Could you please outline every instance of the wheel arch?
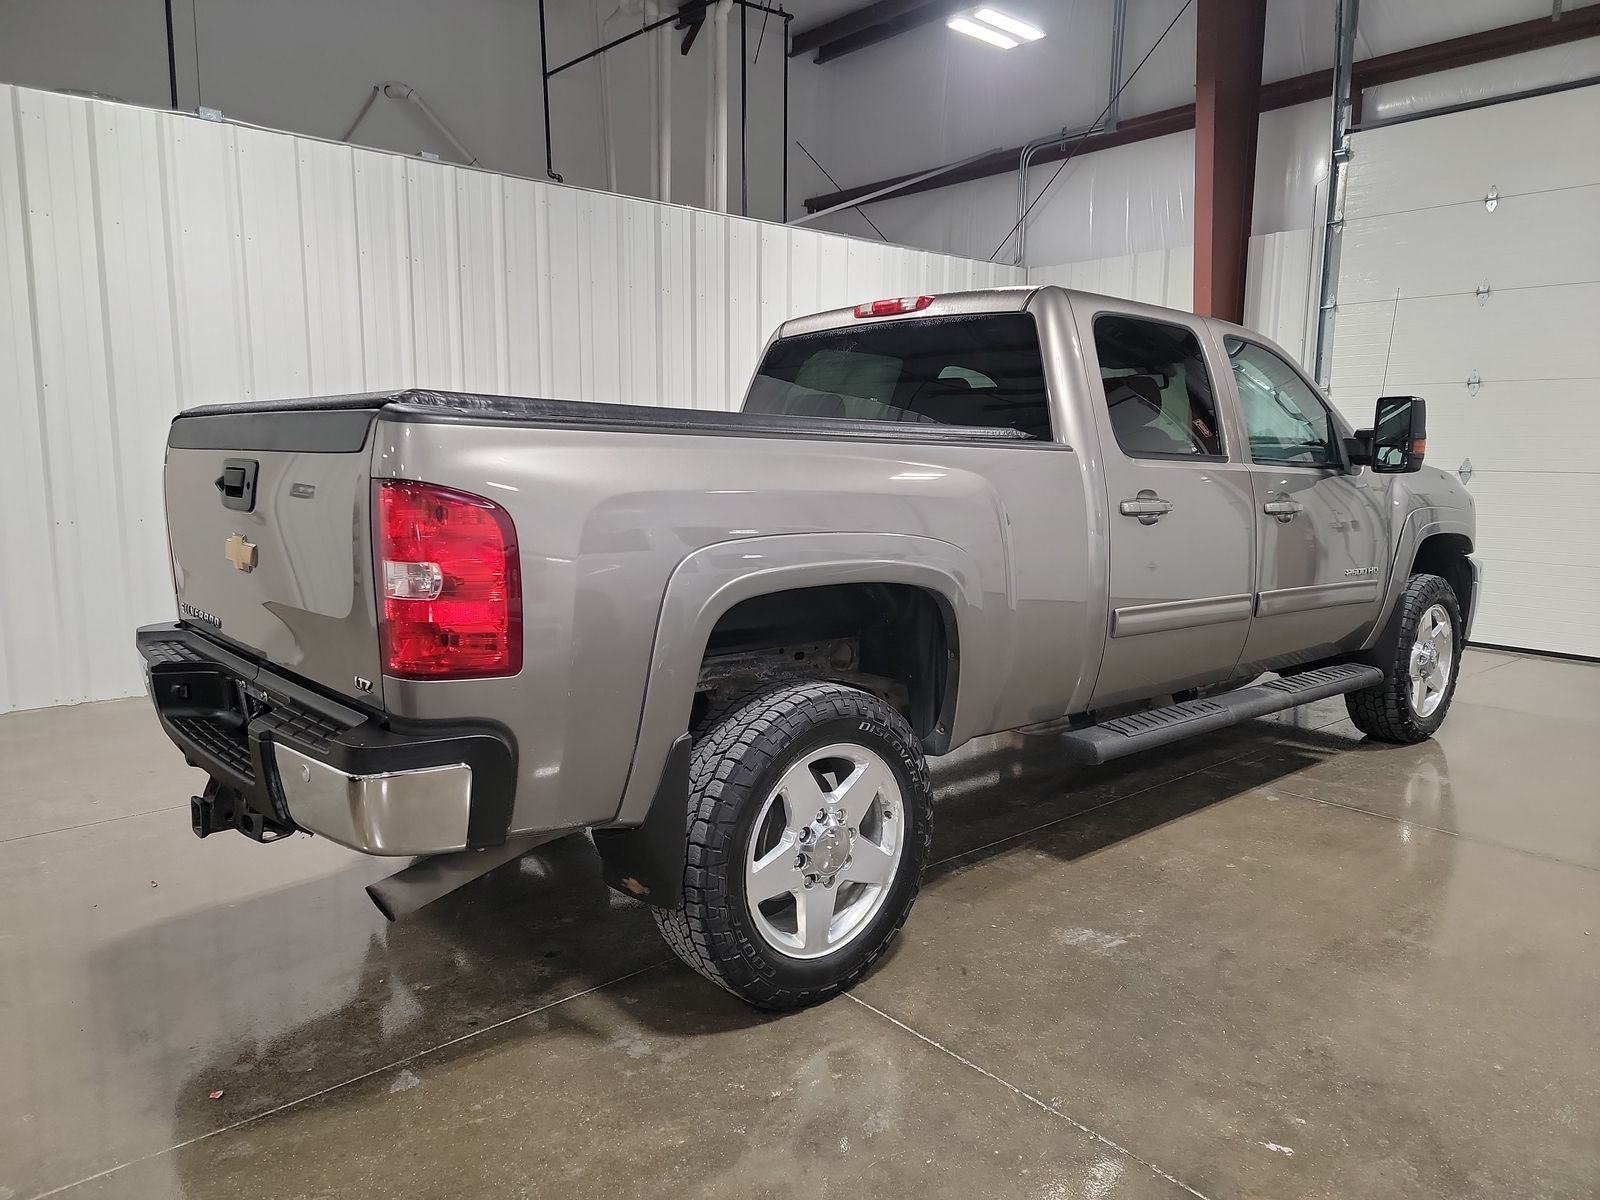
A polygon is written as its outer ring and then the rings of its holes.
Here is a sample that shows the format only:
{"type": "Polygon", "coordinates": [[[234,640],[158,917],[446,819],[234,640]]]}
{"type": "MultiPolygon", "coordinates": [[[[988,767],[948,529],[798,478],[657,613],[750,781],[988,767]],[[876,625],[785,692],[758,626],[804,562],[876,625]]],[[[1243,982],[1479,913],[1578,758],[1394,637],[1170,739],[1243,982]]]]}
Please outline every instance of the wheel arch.
{"type": "Polygon", "coordinates": [[[1418,507],[1408,514],[1398,533],[1390,574],[1378,620],[1362,650],[1375,650],[1390,625],[1396,605],[1408,579],[1419,569],[1442,574],[1450,583],[1462,607],[1463,621],[1469,624],[1475,603],[1475,572],[1470,555],[1473,549],[1475,532],[1471,513],[1447,508],[1418,507]],[[1455,573],[1451,574],[1433,570],[1436,566],[1455,573]],[[1420,557],[1425,547],[1429,547],[1425,557],[1420,557]]]}
{"type": "Polygon", "coordinates": [[[1004,661],[1004,629],[985,619],[981,579],[977,566],[964,549],[934,538],[899,534],[822,533],[786,535],[722,543],[696,551],[681,562],[668,581],[657,626],[633,758],[616,820],[621,826],[642,823],[653,804],[673,742],[688,730],[701,665],[718,624],[741,604],[773,596],[801,594],[811,589],[877,586],[925,596],[943,631],[943,672],[924,662],[925,681],[941,698],[923,740],[930,752],[939,753],[965,739],[970,712],[986,712],[995,699],[976,690],[993,687],[961,669],[961,661],[1004,661]]]}
{"type": "Polygon", "coordinates": [[[739,601],[723,611],[710,631],[702,659],[708,666],[725,662],[727,654],[738,654],[742,672],[721,686],[726,690],[745,690],[770,678],[799,676],[830,680],[876,692],[875,684],[886,683],[904,689],[902,712],[927,753],[940,755],[950,748],[961,663],[960,624],[949,596],[929,583],[855,581],[806,585],[766,591],[739,601]],[[814,643],[850,646],[856,654],[843,664],[808,655],[798,648],[814,643]]]}
{"type": "Polygon", "coordinates": [[[1435,529],[1421,539],[1413,556],[1410,574],[1425,573],[1439,576],[1449,584],[1456,597],[1465,631],[1470,627],[1476,602],[1475,575],[1470,556],[1474,547],[1471,536],[1464,532],[1435,529]]]}

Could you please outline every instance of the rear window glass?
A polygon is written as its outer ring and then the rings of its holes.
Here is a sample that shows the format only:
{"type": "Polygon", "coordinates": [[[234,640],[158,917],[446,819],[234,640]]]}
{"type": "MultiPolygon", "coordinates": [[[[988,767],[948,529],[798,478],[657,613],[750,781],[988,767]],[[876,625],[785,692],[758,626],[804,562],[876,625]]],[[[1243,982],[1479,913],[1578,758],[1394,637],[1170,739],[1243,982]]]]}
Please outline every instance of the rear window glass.
{"type": "Polygon", "coordinates": [[[1199,342],[1187,327],[1147,319],[1103,314],[1095,319],[1093,329],[1101,376],[1112,425],[1119,446],[1129,457],[1222,457],[1223,449],[1211,384],[1199,342]]]}
{"type": "Polygon", "coordinates": [[[754,413],[835,417],[859,420],[1013,429],[1048,441],[1051,431],[1040,346],[1034,321],[1024,313],[878,322],[786,338],[773,344],[753,381],[743,409],[754,413]]]}

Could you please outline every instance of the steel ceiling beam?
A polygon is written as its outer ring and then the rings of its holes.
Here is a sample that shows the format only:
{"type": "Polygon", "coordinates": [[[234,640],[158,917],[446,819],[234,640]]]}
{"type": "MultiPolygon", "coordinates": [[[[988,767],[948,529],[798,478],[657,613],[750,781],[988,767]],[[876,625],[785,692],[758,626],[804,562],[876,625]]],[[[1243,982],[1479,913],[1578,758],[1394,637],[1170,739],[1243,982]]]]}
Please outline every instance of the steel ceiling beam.
{"type": "Polygon", "coordinates": [[[789,54],[793,56],[815,52],[815,62],[821,63],[884,41],[915,28],[945,18],[971,5],[973,0],[876,0],[876,2],[793,35],[789,54]]]}
{"type": "MultiPolygon", "coordinates": [[[[861,197],[895,184],[874,199],[886,200],[1016,171],[1022,146],[997,151],[965,164],[957,163],[938,169],[930,176],[915,172],[806,199],[803,205],[812,212],[848,201],[860,202],[861,197]]],[[[1035,153],[1030,162],[1035,166],[1061,160],[1076,147],[1079,155],[1191,129],[1195,119],[1193,104],[1122,120],[1116,130],[1093,134],[1035,153]]]]}
{"type": "MultiPolygon", "coordinates": [[[[1540,18],[1355,62],[1352,84],[1356,95],[1368,88],[1600,35],[1600,3],[1565,11],[1559,20],[1540,18]]],[[[1022,146],[1016,146],[963,165],[954,164],[918,180],[926,172],[912,172],[808,198],[803,204],[812,213],[882,191],[890,184],[905,184],[877,196],[878,202],[1015,171],[1022,146]]],[[[1037,154],[1032,161],[1035,166],[1059,160],[1069,153],[1084,154],[1195,128],[1195,106],[1187,105],[1123,120],[1114,132],[1090,135],[1082,140],[1037,154]]],[[[1334,71],[1328,69],[1265,84],[1261,89],[1259,111],[1266,112],[1328,97],[1333,91],[1334,71]]]]}

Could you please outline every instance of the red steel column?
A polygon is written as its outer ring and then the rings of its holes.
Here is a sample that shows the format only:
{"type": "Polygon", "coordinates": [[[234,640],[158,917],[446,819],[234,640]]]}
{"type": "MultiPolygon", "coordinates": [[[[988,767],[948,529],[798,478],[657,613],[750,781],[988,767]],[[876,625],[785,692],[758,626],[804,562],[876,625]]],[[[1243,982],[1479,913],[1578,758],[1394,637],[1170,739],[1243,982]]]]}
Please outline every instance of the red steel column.
{"type": "Polygon", "coordinates": [[[1243,320],[1248,247],[1252,214],[1266,0],[1197,0],[1196,56],[1197,64],[1194,230],[1194,312],[1237,322],[1243,320]]]}

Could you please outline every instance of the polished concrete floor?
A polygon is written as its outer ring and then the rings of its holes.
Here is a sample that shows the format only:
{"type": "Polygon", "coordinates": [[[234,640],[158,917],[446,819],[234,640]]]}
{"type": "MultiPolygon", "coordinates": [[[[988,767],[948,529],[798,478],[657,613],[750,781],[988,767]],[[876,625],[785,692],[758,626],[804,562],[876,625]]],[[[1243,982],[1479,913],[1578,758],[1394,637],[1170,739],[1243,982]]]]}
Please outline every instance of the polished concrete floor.
{"type": "Polygon", "coordinates": [[[985,740],[938,764],[937,863],[897,947],[850,998],[776,1018],[748,1010],[669,960],[645,910],[602,887],[589,844],[575,838],[499,871],[401,924],[385,925],[361,891],[388,867],[304,836],[267,848],[230,835],[198,843],[187,830],[186,798],[196,787],[140,700],[0,716],[0,1198],[493,1196],[1594,1197],[1600,1194],[1600,666],[1470,651],[1452,716],[1437,741],[1406,749],[1361,743],[1336,701],[1108,768],[1063,767],[1045,730],[985,740]]]}

